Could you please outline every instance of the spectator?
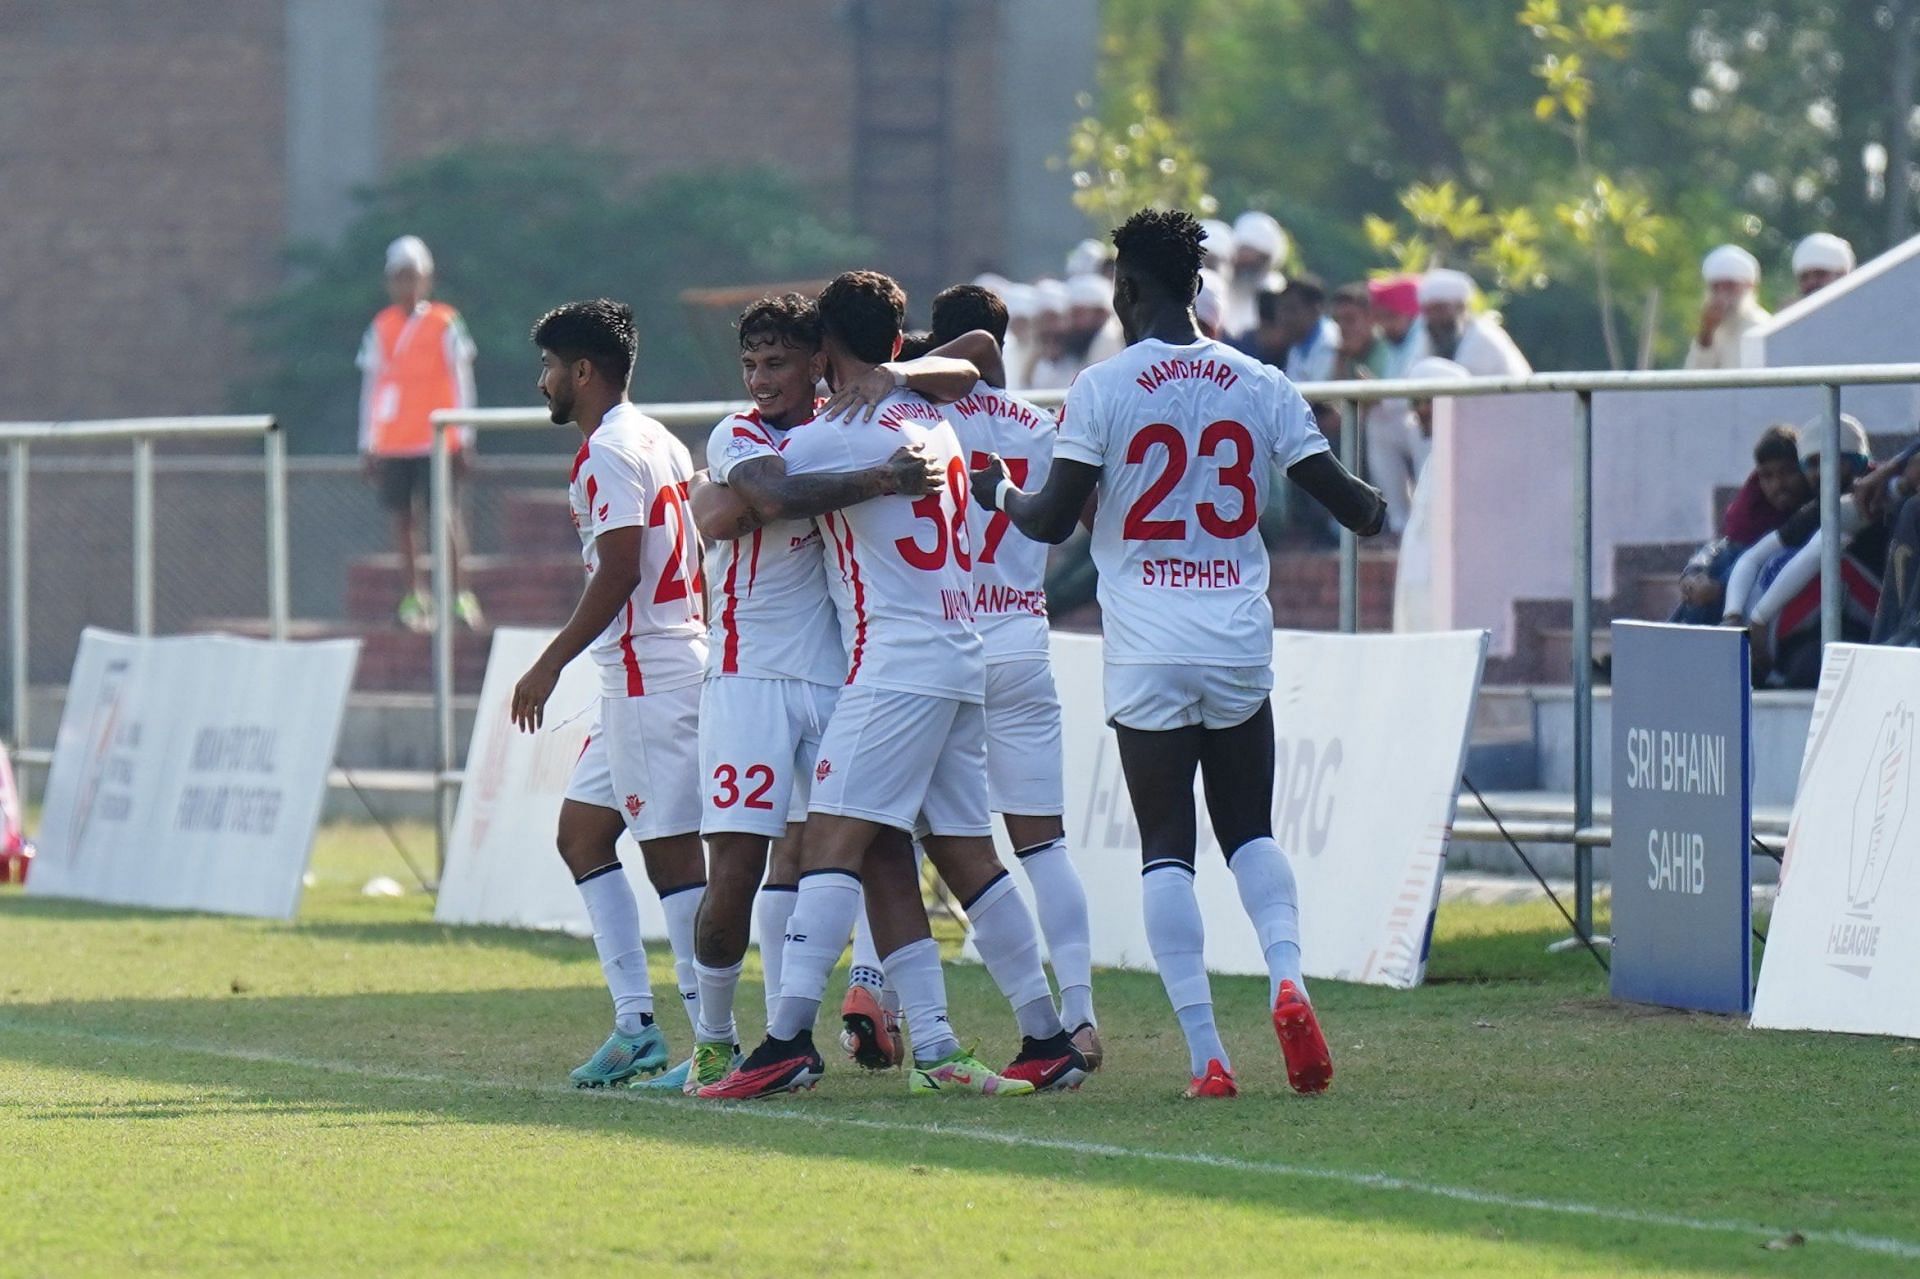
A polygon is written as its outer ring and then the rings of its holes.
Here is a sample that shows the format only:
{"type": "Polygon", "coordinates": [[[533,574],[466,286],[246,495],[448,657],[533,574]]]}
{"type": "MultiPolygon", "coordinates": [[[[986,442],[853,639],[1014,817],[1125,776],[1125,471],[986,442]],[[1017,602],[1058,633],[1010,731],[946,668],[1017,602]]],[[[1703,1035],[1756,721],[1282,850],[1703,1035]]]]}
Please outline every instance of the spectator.
{"type": "Polygon", "coordinates": [[[1806,503],[1811,495],[1800,461],[1797,434],[1790,425],[1776,424],[1765,429],[1753,451],[1754,467],[1722,517],[1720,535],[1702,546],[1683,568],[1680,578],[1681,602],[1667,620],[1679,624],[1712,625],[1722,617],[1727,579],[1740,555],[1766,535],[1775,531],[1790,515],[1806,503]]]}
{"type": "MultiPolygon", "coordinates": [[[[1442,615],[1436,603],[1430,524],[1438,478],[1425,474],[1433,423],[1431,398],[1414,400],[1409,415],[1401,420],[1403,428],[1416,437],[1409,451],[1413,464],[1411,476],[1401,480],[1397,498],[1390,484],[1380,484],[1389,502],[1389,522],[1396,499],[1405,511],[1394,588],[1393,629],[1397,632],[1437,630],[1442,615]]],[[[1425,380],[1458,380],[1470,376],[1467,370],[1451,360],[1428,355],[1406,370],[1405,376],[1425,380]]]]}
{"type": "Polygon", "coordinates": [[[1272,279],[1284,264],[1290,245],[1288,237],[1275,218],[1265,212],[1249,211],[1240,215],[1233,225],[1234,258],[1227,317],[1227,331],[1237,337],[1250,332],[1258,323],[1258,299],[1261,292],[1277,292],[1285,286],[1285,278],[1272,279]]]}
{"type": "Polygon", "coordinates": [[[1802,239],[1795,248],[1792,258],[1792,268],[1802,299],[1853,271],[1856,263],[1853,247],[1845,239],[1827,232],[1816,232],[1802,239]]]}
{"type": "Polygon", "coordinates": [[[1683,363],[1688,370],[1733,369],[1745,367],[1741,341],[1748,330],[1770,316],[1757,302],[1755,295],[1760,276],[1759,264],[1750,252],[1736,245],[1724,244],[1707,253],[1701,267],[1707,293],[1694,340],[1683,363]]]}
{"type": "Polygon", "coordinates": [[[1374,321],[1379,330],[1387,359],[1381,370],[1380,376],[1396,378],[1405,376],[1405,371],[1426,354],[1424,324],[1421,319],[1417,279],[1410,276],[1396,276],[1370,281],[1367,287],[1374,321]]]}
{"type": "Polygon", "coordinates": [[[1471,313],[1469,307],[1474,291],[1472,279],[1462,272],[1443,268],[1427,271],[1420,281],[1418,295],[1426,328],[1428,352],[1457,362],[1475,376],[1525,376],[1533,371],[1494,313],[1471,313]]]}
{"type": "Polygon", "coordinates": [[[1284,368],[1290,380],[1297,383],[1329,381],[1338,355],[1340,336],[1335,323],[1324,314],[1326,299],[1324,286],[1316,276],[1302,274],[1291,279],[1278,295],[1276,305],[1279,321],[1290,338],[1284,368]]]}
{"type": "Polygon", "coordinates": [[[1035,284],[1035,338],[1033,354],[1023,381],[1026,388],[1033,390],[1064,390],[1069,386],[1082,365],[1067,350],[1071,303],[1067,287],[1058,280],[1044,279],[1035,284]]]}
{"type": "Polygon", "coordinates": [[[1197,325],[1203,336],[1218,340],[1224,339],[1222,324],[1224,317],[1227,292],[1226,281],[1217,270],[1207,266],[1200,273],[1201,283],[1194,302],[1194,309],[1197,325]]]}
{"type": "Polygon", "coordinates": [[[1126,345],[1113,304],[1113,284],[1107,276],[1096,273],[1073,276],[1067,283],[1070,307],[1068,347],[1082,368],[1105,359],[1121,350],[1126,345]]]}
{"type": "MultiPolygon", "coordinates": [[[[430,251],[420,238],[408,234],[391,242],[385,255],[385,281],[390,304],[375,315],[363,338],[356,362],[362,374],[358,438],[366,475],[392,519],[392,529],[406,591],[396,608],[400,623],[415,632],[428,630],[433,622],[431,602],[420,569],[416,511],[424,511],[428,501],[433,432],[430,416],[435,410],[472,407],[475,402],[473,370],[475,347],[458,312],[448,304],[430,301],[434,267],[430,251]]],[[[455,615],[472,630],[485,624],[478,601],[463,585],[464,536],[456,492],[450,523],[455,615]]],[[[448,437],[456,483],[464,474],[472,441],[466,431],[454,431],[448,437]]]]}
{"type": "Polygon", "coordinates": [[[1204,266],[1223,276],[1227,275],[1232,269],[1236,252],[1236,246],[1231,226],[1220,219],[1206,219],[1201,222],[1204,235],[1203,246],[1205,255],[1204,266]]]}
{"type": "MultiPolygon", "coordinates": [[[[1739,557],[1727,580],[1723,617],[1725,624],[1749,626],[1753,634],[1753,664],[1756,684],[1809,689],[1818,682],[1821,637],[1820,596],[1821,520],[1817,495],[1826,424],[1817,423],[1801,432],[1800,453],[1810,493],[1816,495],[1739,557]]],[[[1840,535],[1847,540],[1842,557],[1843,616],[1841,637],[1849,642],[1866,642],[1872,632],[1891,531],[1884,520],[1869,518],[1850,489],[1870,468],[1868,436],[1856,418],[1842,417],[1842,502],[1840,535]]]]}
{"type": "Polygon", "coordinates": [[[1069,280],[1082,275],[1099,275],[1111,280],[1113,269],[1113,250],[1111,245],[1101,240],[1090,238],[1081,240],[1068,254],[1066,260],[1066,274],[1069,280]]]}
{"type": "MultiPolygon", "coordinates": [[[[1250,331],[1230,336],[1226,339],[1233,346],[1276,368],[1284,370],[1292,347],[1304,331],[1288,326],[1289,312],[1281,306],[1282,291],[1276,288],[1262,291],[1257,298],[1255,327],[1250,331]]],[[[1230,284],[1227,311],[1229,326],[1232,313],[1232,293],[1230,284]]]]}
{"type": "Polygon", "coordinates": [[[1024,391],[1034,357],[1037,296],[1034,286],[1009,282],[1002,297],[1009,316],[1007,337],[1003,347],[1003,359],[1009,390],[1024,391]]]}
{"type": "Polygon", "coordinates": [[[1384,376],[1392,357],[1375,324],[1368,285],[1356,283],[1343,286],[1333,293],[1329,309],[1337,338],[1331,374],[1335,380],[1352,380],[1384,376]]]}
{"type": "Polygon", "coordinates": [[[1871,643],[1912,647],[1920,645],[1920,495],[1920,439],[1854,486],[1854,495],[1870,517],[1884,519],[1891,532],[1882,578],[1882,591],[1870,638],[1871,643]]]}

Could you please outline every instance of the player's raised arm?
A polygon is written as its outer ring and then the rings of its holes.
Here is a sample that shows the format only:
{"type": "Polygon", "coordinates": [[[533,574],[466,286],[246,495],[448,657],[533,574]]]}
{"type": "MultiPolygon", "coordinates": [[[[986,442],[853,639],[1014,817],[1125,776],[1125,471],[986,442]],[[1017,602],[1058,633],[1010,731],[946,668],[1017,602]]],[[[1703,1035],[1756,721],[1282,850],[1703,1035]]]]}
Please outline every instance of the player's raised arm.
{"type": "Polygon", "coordinates": [[[880,403],[901,389],[910,390],[935,403],[951,403],[967,396],[982,378],[983,369],[970,359],[955,356],[947,347],[912,360],[886,362],[842,384],[824,404],[819,416],[827,420],[851,420],[864,409],[862,420],[871,421],[880,403]]]}
{"type": "Polygon", "coordinates": [[[694,495],[694,522],[704,537],[734,539],[775,520],[811,518],[884,495],[918,496],[944,488],[944,478],[921,447],[901,447],[883,463],[853,471],[798,475],[790,474],[780,457],[757,457],[734,466],[726,485],[706,485],[694,495]]]}

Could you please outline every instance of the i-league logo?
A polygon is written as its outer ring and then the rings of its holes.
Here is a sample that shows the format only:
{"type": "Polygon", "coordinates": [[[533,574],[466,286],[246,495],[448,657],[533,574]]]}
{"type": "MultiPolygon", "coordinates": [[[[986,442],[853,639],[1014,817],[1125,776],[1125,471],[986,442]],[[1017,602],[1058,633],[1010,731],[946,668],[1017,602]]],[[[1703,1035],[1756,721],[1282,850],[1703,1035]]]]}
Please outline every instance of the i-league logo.
{"type": "Polygon", "coordinates": [[[1874,745],[1856,797],[1849,850],[1847,906],[1840,918],[1830,925],[1826,953],[1829,966],[1863,979],[1870,976],[1882,930],[1874,918],[1874,907],[1885,883],[1909,806],[1915,715],[1902,701],[1886,714],[1875,736],[1874,745]]]}

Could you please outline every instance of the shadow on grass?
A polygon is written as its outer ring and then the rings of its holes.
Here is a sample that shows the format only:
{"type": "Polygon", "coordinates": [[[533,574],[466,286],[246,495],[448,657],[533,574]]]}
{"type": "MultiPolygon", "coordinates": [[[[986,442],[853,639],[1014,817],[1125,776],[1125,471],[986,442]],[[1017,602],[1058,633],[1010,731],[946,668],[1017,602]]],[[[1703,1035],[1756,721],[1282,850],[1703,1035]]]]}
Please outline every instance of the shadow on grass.
{"type": "MultiPolygon", "coordinates": [[[[1545,1158],[1578,1158],[1542,1130],[1531,1153],[1493,1147],[1457,1113],[1436,1114],[1432,1133],[1377,1134],[1378,1150],[1356,1139],[1368,1127],[1402,1113],[1356,1091],[1303,1100],[1283,1093],[1269,1069],[1237,1104],[1200,1108],[1175,1102],[1164,1078],[1137,1069],[1139,1056],[1177,1053],[1177,1035],[1132,1040],[1135,1074],[1098,1078],[1084,1093],[997,1104],[906,1098],[900,1077],[870,1078],[836,1065],[824,1091],[790,1103],[716,1110],[688,1100],[576,1094],[560,1085],[555,1045],[570,1050],[605,1000],[600,993],[510,989],[473,992],[53,1002],[0,1009],[0,1057],[65,1071],[94,1071],[182,1087],[230,1086],[239,1097],[36,1104],[16,1098],[0,1108],[0,1119],[120,1122],[240,1114],[319,1114],[353,1124],[541,1124],[580,1133],[629,1134],[689,1147],[851,1160],[895,1169],[903,1187],[927,1166],[1014,1177],[1063,1178],[1161,1196],[1201,1198],[1480,1239],[1489,1236],[1576,1252],[1622,1267],[1686,1265],[1709,1271],[1748,1273],[1759,1260],[1759,1238],[1559,1215],[1235,1167],[1234,1159],[1418,1176],[1421,1162],[1432,1163],[1436,1179],[1524,1194],[1638,1203],[1575,1179],[1547,1184],[1513,1174],[1545,1158]],[[1131,1158],[1109,1149],[1021,1146],[1020,1138],[1185,1152],[1229,1161],[1223,1165],[1131,1158]],[[1001,1134],[999,1143],[954,1134],[961,1129],[1001,1134]]],[[[994,998],[977,971],[956,983],[969,1021],[994,998]]],[[[1253,981],[1223,991],[1223,1016],[1247,1017],[1261,997],[1253,981]]],[[[1359,1024],[1361,1009],[1392,993],[1339,988],[1338,1001],[1359,1024]]],[[[1887,1259],[1844,1253],[1853,1273],[1870,1273],[1887,1259]]],[[[1707,1197],[1658,1205],[1676,1213],[1707,1197]]],[[[1837,1263],[1841,1249],[1808,1248],[1837,1263]]]]}

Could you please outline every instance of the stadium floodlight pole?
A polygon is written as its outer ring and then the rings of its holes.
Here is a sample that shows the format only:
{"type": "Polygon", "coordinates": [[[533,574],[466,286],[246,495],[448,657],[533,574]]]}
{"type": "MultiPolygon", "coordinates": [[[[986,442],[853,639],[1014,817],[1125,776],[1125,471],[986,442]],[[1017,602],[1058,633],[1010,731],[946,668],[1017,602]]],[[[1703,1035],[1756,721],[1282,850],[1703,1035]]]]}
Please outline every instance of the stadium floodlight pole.
{"type": "Polygon", "coordinates": [[[132,440],[132,557],[132,610],[134,632],[141,637],[151,637],[154,632],[154,441],[151,435],[137,435],[132,440]]]}
{"type": "MultiPolygon", "coordinates": [[[[28,535],[28,469],[30,444],[24,439],[14,439],[9,446],[8,505],[8,550],[7,554],[12,747],[17,751],[26,747],[30,721],[28,702],[28,535]]],[[[24,801],[25,774],[21,781],[24,801]]]]}
{"type": "MultiPolygon", "coordinates": [[[[1593,824],[1593,630],[1592,607],[1593,583],[1593,436],[1592,391],[1582,390],[1576,396],[1574,483],[1574,578],[1572,596],[1572,666],[1574,737],[1575,833],[1593,824]]],[[[1593,871],[1591,847],[1576,842],[1574,854],[1575,872],[1575,927],[1582,937],[1593,937],[1593,871]]]]}
{"type": "Polygon", "coordinates": [[[269,637],[277,642],[288,639],[290,616],[289,567],[289,519],[287,449],[284,433],[276,419],[271,422],[264,436],[266,474],[267,570],[269,637]]]}
{"type": "MultiPolygon", "coordinates": [[[[1340,531],[1339,556],[1339,622],[1342,633],[1353,634],[1359,630],[1359,550],[1357,534],[1343,526],[1340,531]]],[[[1361,428],[1361,400],[1349,399],[1346,403],[1346,415],[1342,423],[1340,446],[1341,461],[1349,472],[1358,474],[1359,437],[1361,428]]]]}
{"type": "Polygon", "coordinates": [[[430,481],[430,540],[432,564],[432,655],[436,748],[436,775],[434,785],[436,845],[436,884],[443,878],[452,822],[451,775],[454,769],[453,604],[450,522],[453,517],[451,462],[447,436],[453,425],[436,419],[433,429],[430,481]]]}
{"type": "Polygon", "coordinates": [[[1824,427],[1824,460],[1820,469],[1821,587],[1821,647],[1840,641],[1843,607],[1841,496],[1841,385],[1834,383],[1827,385],[1828,411],[1824,427]]]}

